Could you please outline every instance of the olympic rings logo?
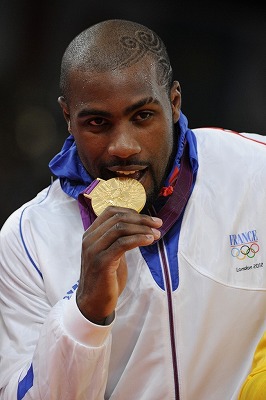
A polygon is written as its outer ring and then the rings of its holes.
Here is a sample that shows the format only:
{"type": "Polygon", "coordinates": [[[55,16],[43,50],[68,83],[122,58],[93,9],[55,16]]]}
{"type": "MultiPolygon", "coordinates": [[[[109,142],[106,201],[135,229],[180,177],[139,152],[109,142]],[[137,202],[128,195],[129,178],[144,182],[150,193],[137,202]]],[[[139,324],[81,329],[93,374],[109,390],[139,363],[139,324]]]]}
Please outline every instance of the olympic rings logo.
{"type": "Polygon", "coordinates": [[[247,244],[242,245],[240,248],[237,247],[233,247],[231,250],[231,254],[233,257],[237,257],[240,260],[242,260],[246,258],[246,257],[250,258],[254,258],[256,253],[259,251],[259,246],[257,243],[253,242],[249,247],[247,244]]]}

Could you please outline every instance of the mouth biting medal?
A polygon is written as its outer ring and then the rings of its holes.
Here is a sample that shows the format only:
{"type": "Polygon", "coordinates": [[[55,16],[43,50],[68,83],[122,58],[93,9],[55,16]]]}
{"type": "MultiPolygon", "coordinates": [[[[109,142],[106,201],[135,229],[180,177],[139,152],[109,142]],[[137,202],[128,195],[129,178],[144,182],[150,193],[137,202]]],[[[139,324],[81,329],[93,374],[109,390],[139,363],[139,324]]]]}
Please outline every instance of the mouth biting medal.
{"type": "Polygon", "coordinates": [[[140,212],[143,208],[146,202],[146,194],[145,190],[143,186],[140,182],[135,179],[124,177],[115,177],[117,178],[112,178],[106,181],[98,178],[97,179],[99,182],[93,190],[89,194],[84,193],[84,196],[90,198],[92,207],[96,215],[98,216],[109,206],[116,206],[130,208],[140,212]]]}

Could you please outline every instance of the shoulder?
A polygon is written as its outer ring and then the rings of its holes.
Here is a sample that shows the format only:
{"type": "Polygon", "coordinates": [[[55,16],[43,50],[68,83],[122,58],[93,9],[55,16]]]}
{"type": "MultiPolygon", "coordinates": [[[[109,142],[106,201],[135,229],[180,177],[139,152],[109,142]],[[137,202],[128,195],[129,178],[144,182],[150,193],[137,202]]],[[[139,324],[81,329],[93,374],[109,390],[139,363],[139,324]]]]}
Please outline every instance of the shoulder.
{"type": "Polygon", "coordinates": [[[232,130],[220,128],[212,127],[203,127],[199,128],[191,129],[199,142],[203,142],[206,140],[219,143],[221,140],[225,143],[229,143],[233,142],[240,143],[245,143],[248,145],[252,143],[259,145],[265,149],[266,143],[266,136],[261,134],[244,132],[237,132],[232,130]]]}
{"type": "Polygon", "coordinates": [[[79,217],[79,208],[76,200],[64,193],[60,186],[60,182],[57,179],[52,185],[39,192],[36,197],[26,203],[14,212],[7,220],[1,229],[0,238],[1,251],[0,258],[0,265],[6,265],[11,270],[12,264],[16,263],[16,270],[19,271],[19,265],[26,265],[33,266],[41,275],[40,268],[40,263],[48,257],[49,253],[57,254],[58,250],[57,242],[70,242],[74,231],[82,232],[82,223],[79,217]]]}
{"type": "Polygon", "coordinates": [[[196,138],[198,153],[199,157],[208,155],[224,162],[226,158],[230,163],[230,159],[240,162],[241,160],[245,163],[252,162],[255,158],[262,163],[266,163],[266,159],[265,155],[266,149],[266,137],[261,134],[241,132],[241,133],[230,130],[218,128],[198,128],[192,130],[196,138]]]}
{"type": "Polygon", "coordinates": [[[23,234],[26,231],[30,232],[33,227],[41,232],[51,219],[55,222],[61,211],[69,208],[71,203],[76,203],[76,201],[64,193],[61,188],[59,180],[55,180],[50,186],[45,188],[41,191],[32,199],[13,212],[8,218],[1,229],[1,242],[13,240],[16,236],[21,241],[23,234]]]}

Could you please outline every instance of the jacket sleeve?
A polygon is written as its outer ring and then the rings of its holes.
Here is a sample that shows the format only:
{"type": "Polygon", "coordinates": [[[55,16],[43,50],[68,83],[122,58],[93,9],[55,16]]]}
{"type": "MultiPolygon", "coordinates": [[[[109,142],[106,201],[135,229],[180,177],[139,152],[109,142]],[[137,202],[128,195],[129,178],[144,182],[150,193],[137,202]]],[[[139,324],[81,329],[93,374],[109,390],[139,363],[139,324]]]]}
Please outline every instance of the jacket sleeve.
{"type": "MultiPolygon", "coordinates": [[[[19,235],[18,222],[19,216],[13,216],[6,223],[2,229],[0,239],[0,312],[0,400],[7,400],[21,399],[26,400],[68,400],[103,399],[106,385],[109,361],[111,341],[111,330],[113,322],[106,326],[98,326],[85,319],[77,307],[75,291],[70,299],[62,299],[52,307],[46,295],[45,284],[30,263],[19,235]]],[[[32,237],[32,242],[34,247],[34,241],[32,237]]]]}
{"type": "Polygon", "coordinates": [[[265,400],[266,396],[266,332],[265,332],[257,347],[255,352],[251,370],[243,385],[239,395],[239,400],[265,400]]]}

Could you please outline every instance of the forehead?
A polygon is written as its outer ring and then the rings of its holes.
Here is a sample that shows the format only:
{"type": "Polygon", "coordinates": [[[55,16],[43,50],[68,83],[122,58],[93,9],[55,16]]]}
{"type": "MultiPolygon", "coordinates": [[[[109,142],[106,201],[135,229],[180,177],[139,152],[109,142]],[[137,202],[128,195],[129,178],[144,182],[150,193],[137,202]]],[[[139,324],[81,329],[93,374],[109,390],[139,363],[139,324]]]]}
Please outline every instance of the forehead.
{"type": "Polygon", "coordinates": [[[166,97],[166,88],[158,83],[155,64],[151,61],[144,63],[138,63],[130,67],[118,70],[111,70],[103,72],[95,72],[76,69],[71,72],[69,76],[69,97],[68,102],[77,104],[81,102],[89,102],[106,101],[111,98],[114,102],[118,98],[132,98],[137,99],[138,97],[149,96],[160,99],[166,97]]]}

